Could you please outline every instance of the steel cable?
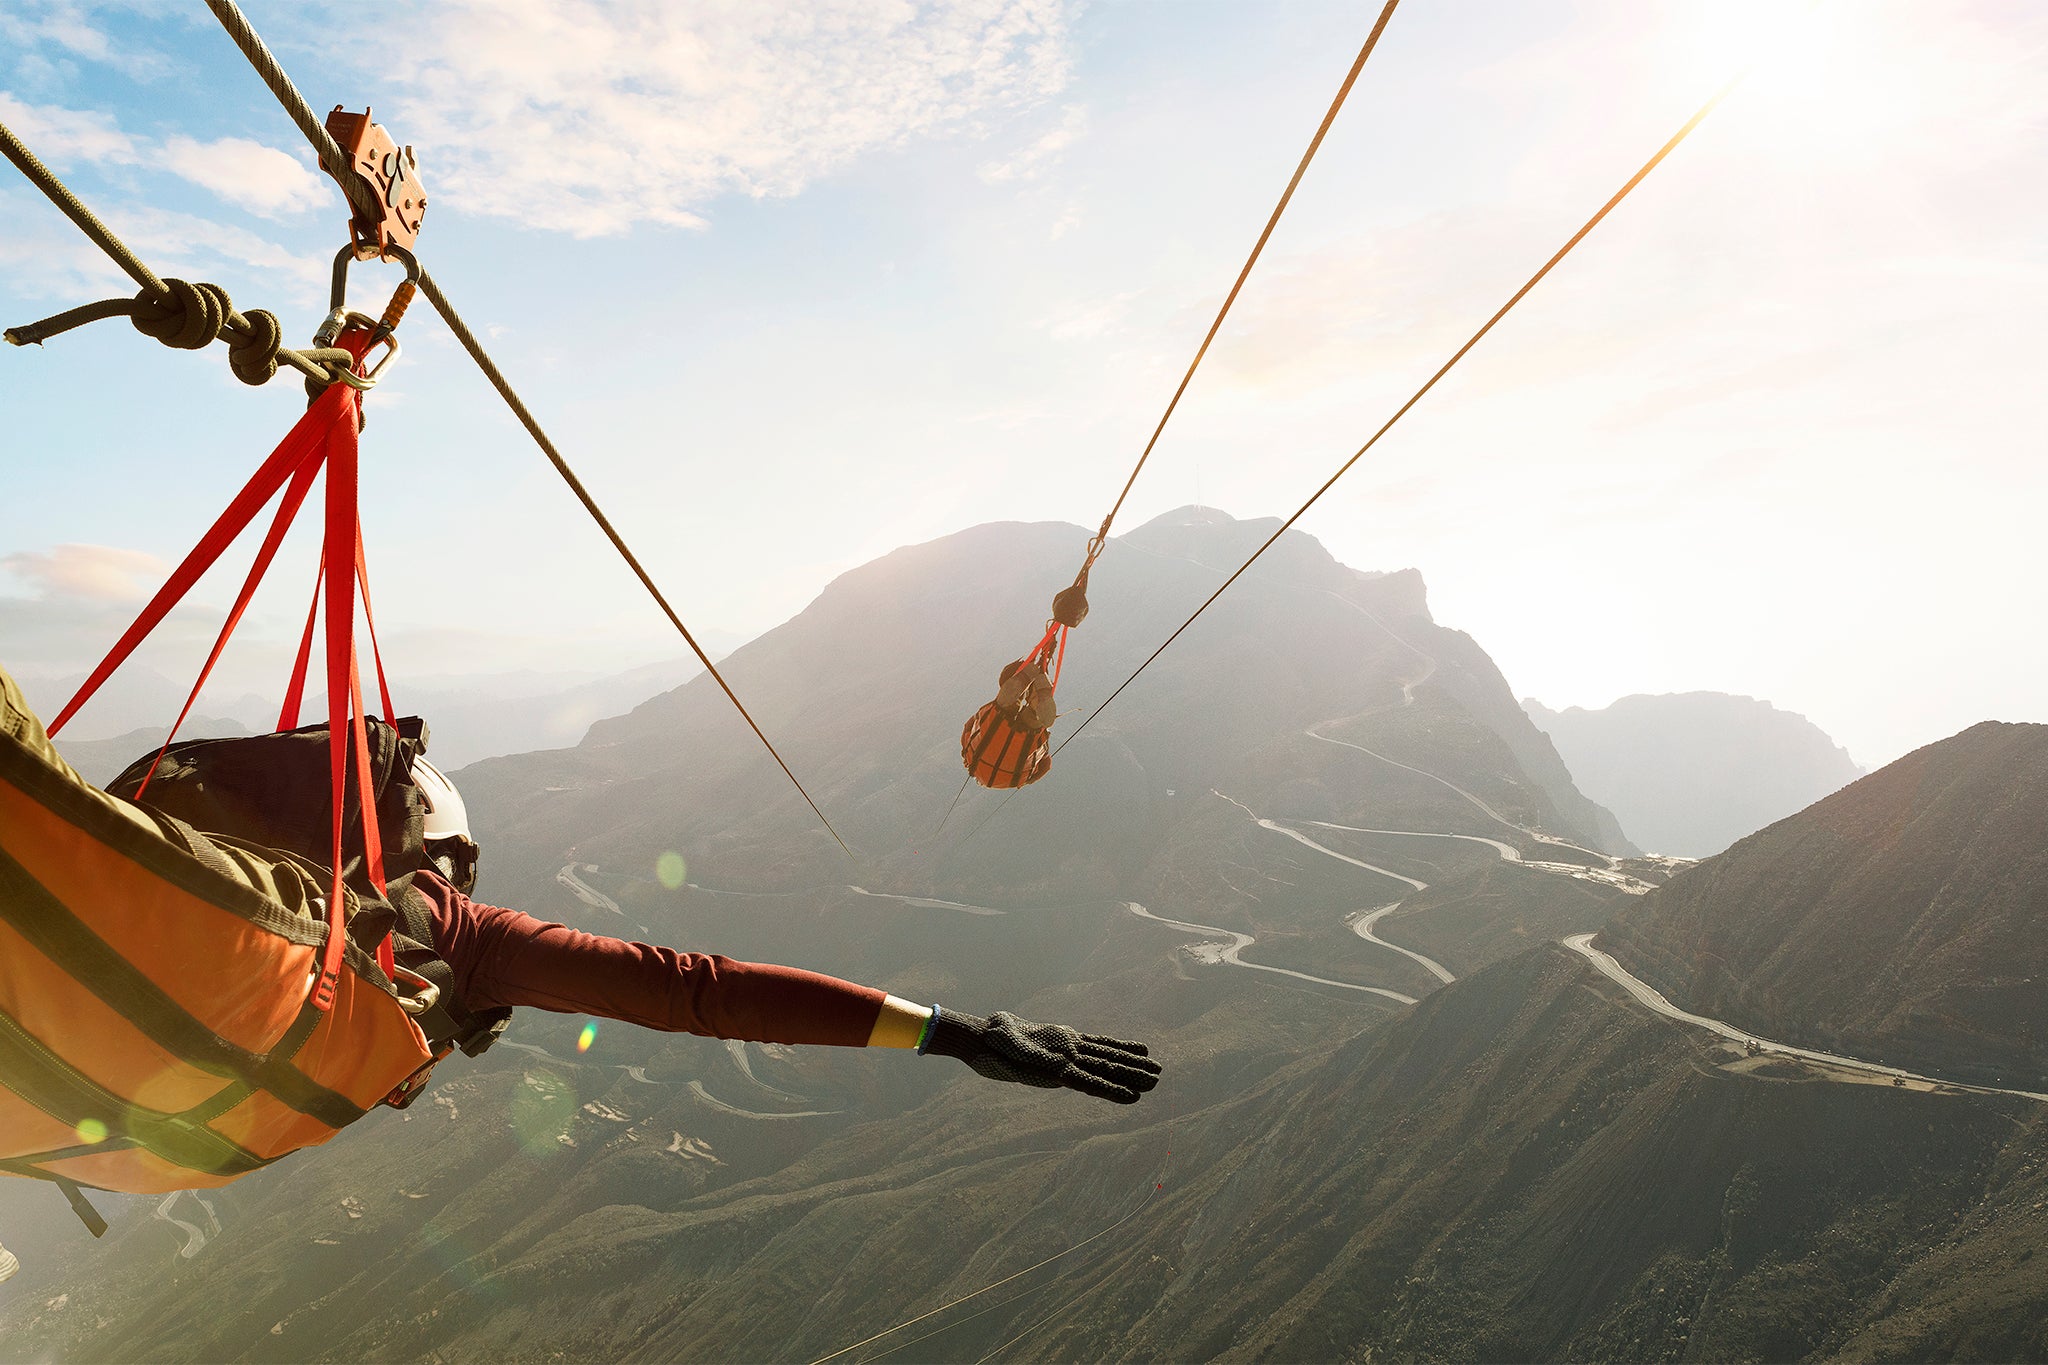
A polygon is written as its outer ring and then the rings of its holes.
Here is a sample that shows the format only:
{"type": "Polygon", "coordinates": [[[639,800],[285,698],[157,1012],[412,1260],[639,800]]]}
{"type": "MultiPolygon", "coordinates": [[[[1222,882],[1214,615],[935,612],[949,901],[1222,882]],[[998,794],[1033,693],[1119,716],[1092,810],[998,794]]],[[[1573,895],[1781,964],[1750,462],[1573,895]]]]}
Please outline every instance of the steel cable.
{"type": "Polygon", "coordinates": [[[1428,380],[1249,557],[1187,619],[1053,750],[1054,756],[1080,733],[1288,530],[1408,412],[1558,264],[1680,144],[1747,75],[1746,71],[1729,81],[1692,115],[1690,119],[1533,274],[1428,380]]]}
{"type": "Polygon", "coordinates": [[[1221,327],[1296,190],[1396,9],[1399,0],[1387,1],[1234,282],[1119,495],[1090,544],[1090,562],[1100,552],[1112,524],[1221,327]]]}
{"type": "MultiPolygon", "coordinates": [[[[853,852],[800,782],[635,555],[427,271],[421,269],[418,286],[642,584],[843,851],[852,859],[853,852]]],[[[353,169],[347,157],[233,0],[207,0],[207,5],[314,150],[321,163],[344,188],[353,211],[373,222],[385,216],[383,206],[353,169]]]]}
{"type": "MultiPolygon", "coordinates": [[[[1517,304],[1670,154],[1749,75],[1747,68],[1726,83],[1692,115],[1566,243],[1543,264],[1400,408],[1156,649],[1052,750],[1051,758],[1065,748],[1128,687],[1402,418],[1517,304]]],[[[1020,787],[974,826],[961,841],[964,845],[1003,812],[1021,791],[1020,787]]]]}
{"type": "Polygon", "coordinates": [[[1150,1205],[1157,1190],[1149,1190],[1139,1203],[1116,1221],[1089,1237],[1004,1278],[867,1338],[819,1358],[809,1365],[820,1365],[926,1320],[953,1307],[996,1289],[1076,1251],[1115,1231],[1150,1205]]]}

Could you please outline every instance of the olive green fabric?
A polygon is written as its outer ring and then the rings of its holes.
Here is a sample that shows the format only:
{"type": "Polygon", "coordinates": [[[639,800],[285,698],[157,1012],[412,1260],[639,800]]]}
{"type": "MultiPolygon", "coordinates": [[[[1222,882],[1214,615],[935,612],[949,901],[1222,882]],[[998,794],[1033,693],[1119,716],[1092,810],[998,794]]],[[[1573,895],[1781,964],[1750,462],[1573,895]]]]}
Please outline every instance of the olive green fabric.
{"type": "Polygon", "coordinates": [[[327,890],[318,868],[253,844],[215,834],[196,835],[187,827],[179,827],[142,807],[110,796],[88,783],[61,756],[13,678],[0,665],[0,736],[24,749],[110,811],[284,907],[289,912],[325,920],[324,899],[327,890]],[[204,847],[193,846],[196,838],[204,847]]]}

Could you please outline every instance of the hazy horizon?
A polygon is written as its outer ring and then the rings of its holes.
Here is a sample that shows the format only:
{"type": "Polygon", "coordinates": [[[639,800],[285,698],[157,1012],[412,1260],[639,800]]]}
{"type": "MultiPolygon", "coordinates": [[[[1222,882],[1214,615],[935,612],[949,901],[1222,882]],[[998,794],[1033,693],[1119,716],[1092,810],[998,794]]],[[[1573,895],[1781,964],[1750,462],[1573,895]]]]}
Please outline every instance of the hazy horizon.
{"type": "MultiPolygon", "coordinates": [[[[1117,525],[1198,501],[1246,518],[1287,514],[1735,69],[1756,58],[1750,80],[1300,525],[1353,567],[1421,570],[1437,620],[1473,635],[1521,696],[1596,709],[1628,694],[1725,690],[1807,716],[1870,768],[1987,718],[2048,721],[2048,645],[2023,624],[2048,614],[2030,515],[2048,489],[2037,459],[2048,264],[2041,236],[2048,16],[2022,3],[1824,4],[1805,22],[1774,6],[1667,2],[1401,8],[1117,525]]],[[[836,574],[888,551],[992,520],[1099,520],[1374,17],[1356,5],[1089,7],[1044,0],[805,23],[783,6],[726,14],[632,4],[534,4],[428,9],[400,47],[335,48],[317,15],[253,15],[315,107],[367,105],[419,154],[431,205],[420,253],[693,627],[750,639],[797,612],[836,574]]],[[[0,13],[0,115],[163,274],[218,281],[301,337],[320,315],[341,201],[234,49],[203,12],[30,0],[0,13]]],[[[678,641],[424,305],[364,435],[367,534],[387,660],[397,678],[539,669],[606,673],[674,656],[678,641]]],[[[0,358],[0,406],[21,459],[0,517],[0,655],[11,669],[70,672],[96,656],[298,413],[296,382],[245,390],[220,353],[174,355],[106,322],[0,358]]],[[[131,289],[40,196],[11,174],[0,186],[0,319],[11,325],[131,289]]],[[[259,674],[289,649],[313,575],[310,543],[289,543],[229,668],[259,674]]],[[[143,652],[138,664],[189,677],[206,644],[189,626],[143,652]]],[[[212,612],[230,600],[239,565],[198,592],[212,612]]],[[[354,277],[379,304],[391,274],[361,266],[354,277]]]]}

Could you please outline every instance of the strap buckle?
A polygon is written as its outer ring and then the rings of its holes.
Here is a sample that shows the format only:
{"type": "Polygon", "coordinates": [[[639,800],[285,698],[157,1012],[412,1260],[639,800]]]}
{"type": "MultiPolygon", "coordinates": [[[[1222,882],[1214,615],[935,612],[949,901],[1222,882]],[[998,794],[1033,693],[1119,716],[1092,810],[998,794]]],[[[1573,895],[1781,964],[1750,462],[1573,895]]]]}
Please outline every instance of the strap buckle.
{"type": "Polygon", "coordinates": [[[314,347],[318,350],[333,348],[344,331],[354,329],[372,333],[372,346],[381,345],[385,347],[385,352],[369,370],[361,373],[340,363],[329,364],[329,370],[333,379],[361,392],[374,388],[386,368],[403,353],[396,336],[388,332],[379,337],[380,323],[362,313],[338,307],[331,311],[314,336],[314,347]]]}

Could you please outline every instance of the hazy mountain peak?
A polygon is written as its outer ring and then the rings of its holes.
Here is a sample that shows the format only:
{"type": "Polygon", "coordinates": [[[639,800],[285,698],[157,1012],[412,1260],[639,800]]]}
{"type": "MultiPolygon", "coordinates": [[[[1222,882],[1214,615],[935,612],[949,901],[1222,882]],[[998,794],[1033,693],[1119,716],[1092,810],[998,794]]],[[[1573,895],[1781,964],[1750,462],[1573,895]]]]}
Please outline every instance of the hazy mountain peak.
{"type": "Polygon", "coordinates": [[[1864,772],[1834,740],[1805,717],[1749,696],[1698,691],[1672,694],[1626,696],[1603,708],[1551,710],[1531,697],[1521,703],[1536,724],[1550,736],[1574,778],[1589,797],[1612,810],[1635,841],[1658,853],[1703,858],[1851,783],[1864,772]]]}
{"type": "Polygon", "coordinates": [[[1222,510],[1197,504],[1189,504],[1161,514],[1149,520],[1135,530],[1141,531],[1164,527],[1234,524],[1237,519],[1222,510]]]}

